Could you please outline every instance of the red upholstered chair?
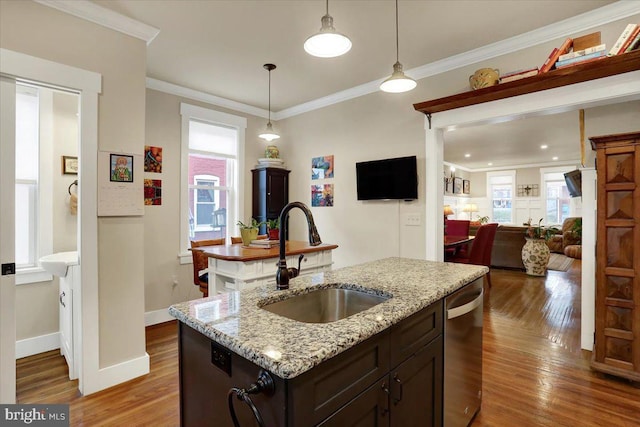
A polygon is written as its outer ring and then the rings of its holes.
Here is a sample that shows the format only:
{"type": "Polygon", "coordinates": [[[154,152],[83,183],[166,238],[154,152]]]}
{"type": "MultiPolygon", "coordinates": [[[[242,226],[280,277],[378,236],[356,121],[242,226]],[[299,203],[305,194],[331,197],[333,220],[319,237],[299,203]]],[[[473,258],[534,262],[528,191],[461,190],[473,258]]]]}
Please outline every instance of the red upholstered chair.
{"type": "MultiPolygon", "coordinates": [[[[467,264],[482,265],[489,267],[491,266],[491,254],[494,240],[498,225],[496,222],[491,224],[486,224],[479,227],[470,249],[468,257],[455,257],[451,262],[465,263],[467,264]]],[[[486,276],[489,288],[491,287],[490,272],[486,276]]]]}
{"type": "MultiPolygon", "coordinates": [[[[446,224],[445,230],[445,234],[451,236],[469,236],[470,222],[469,220],[448,220],[444,223],[446,224]]],[[[467,247],[465,246],[455,248],[449,248],[445,250],[445,259],[448,260],[454,257],[467,257],[467,247]]]]}

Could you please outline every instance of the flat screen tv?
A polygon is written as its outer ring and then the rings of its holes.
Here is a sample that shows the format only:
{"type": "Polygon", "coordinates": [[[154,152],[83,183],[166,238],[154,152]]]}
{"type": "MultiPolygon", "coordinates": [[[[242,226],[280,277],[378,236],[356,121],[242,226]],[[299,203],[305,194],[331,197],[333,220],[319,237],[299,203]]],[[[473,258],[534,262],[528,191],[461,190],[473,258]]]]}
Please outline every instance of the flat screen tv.
{"type": "Polygon", "coordinates": [[[356,163],[357,191],[357,200],[380,200],[389,199],[412,200],[418,198],[418,187],[417,160],[416,156],[407,156],[409,157],[394,158],[356,163]]]}
{"type": "Polygon", "coordinates": [[[573,170],[575,171],[568,172],[564,174],[565,180],[569,193],[571,197],[581,197],[581,170],[573,170]]]}

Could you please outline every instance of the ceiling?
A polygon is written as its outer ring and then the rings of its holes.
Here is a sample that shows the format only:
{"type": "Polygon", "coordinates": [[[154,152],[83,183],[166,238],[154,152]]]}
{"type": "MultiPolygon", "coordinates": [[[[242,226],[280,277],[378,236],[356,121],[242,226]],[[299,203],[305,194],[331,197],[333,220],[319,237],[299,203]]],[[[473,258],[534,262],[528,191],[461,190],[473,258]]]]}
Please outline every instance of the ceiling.
{"type": "MultiPolygon", "coordinates": [[[[271,76],[271,111],[276,112],[386,77],[391,73],[395,58],[395,2],[391,0],[334,0],[329,2],[329,10],[337,30],[351,37],[353,48],[347,54],[337,58],[322,59],[310,56],[302,49],[305,39],[319,30],[321,17],[325,12],[325,2],[321,0],[294,1],[258,0],[254,1],[190,0],[93,0],[96,4],[159,29],[160,33],[147,47],[147,77],[159,80],[263,109],[268,108],[268,74],[262,65],[269,62],[277,65],[271,76]]],[[[399,58],[406,71],[527,32],[609,4],[612,0],[514,1],[404,1],[399,1],[399,58]]],[[[551,162],[552,154],[566,159],[568,149],[575,155],[575,148],[568,143],[577,144],[577,112],[570,116],[547,116],[470,129],[460,129],[446,134],[445,160],[470,168],[488,168],[486,163],[497,160],[486,157],[487,149],[495,157],[497,147],[503,161],[511,165],[525,157],[526,163],[551,162]],[[549,142],[550,148],[543,153],[538,147],[544,142],[549,142]],[[467,159],[462,155],[468,152],[473,156],[467,159]],[[575,122],[575,126],[568,127],[563,124],[575,122]],[[557,141],[568,141],[565,146],[557,141]]]]}

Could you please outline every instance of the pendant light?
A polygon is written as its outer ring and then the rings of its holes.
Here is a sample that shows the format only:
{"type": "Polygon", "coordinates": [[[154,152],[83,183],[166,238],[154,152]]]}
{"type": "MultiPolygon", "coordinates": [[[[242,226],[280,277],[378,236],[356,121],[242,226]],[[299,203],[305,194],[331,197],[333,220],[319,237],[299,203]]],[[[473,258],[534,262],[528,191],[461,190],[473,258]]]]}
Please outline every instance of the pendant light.
{"type": "Polygon", "coordinates": [[[398,0],[396,0],[396,62],[393,66],[393,72],[391,76],[381,83],[380,88],[383,92],[399,93],[408,91],[414,89],[417,84],[415,80],[404,74],[402,65],[399,61],[398,20],[398,0]]]}
{"type": "Polygon", "coordinates": [[[281,137],[273,131],[272,125],[270,119],[270,92],[271,80],[270,75],[271,71],[275,69],[277,65],[271,64],[264,64],[263,66],[269,73],[269,85],[268,100],[269,98],[268,105],[268,122],[264,131],[260,134],[258,136],[263,139],[270,142],[281,137]]]}
{"type": "Polygon", "coordinates": [[[305,41],[304,46],[305,51],[311,55],[318,57],[327,58],[340,56],[348,52],[352,46],[350,39],[344,35],[336,31],[333,25],[333,18],[329,15],[328,6],[328,0],[326,0],[326,13],[321,19],[321,28],[319,32],[310,37],[305,41]]]}

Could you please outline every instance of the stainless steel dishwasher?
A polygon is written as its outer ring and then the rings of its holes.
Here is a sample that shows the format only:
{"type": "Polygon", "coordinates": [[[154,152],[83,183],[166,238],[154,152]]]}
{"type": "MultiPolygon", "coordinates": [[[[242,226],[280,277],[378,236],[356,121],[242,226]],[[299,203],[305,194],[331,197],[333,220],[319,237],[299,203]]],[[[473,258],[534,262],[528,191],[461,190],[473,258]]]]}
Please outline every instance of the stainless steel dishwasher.
{"type": "Polygon", "coordinates": [[[452,294],[445,299],[445,310],[446,319],[444,327],[444,427],[450,427],[468,426],[475,415],[480,410],[482,389],[482,334],[483,312],[483,278],[480,278],[452,294]]]}

